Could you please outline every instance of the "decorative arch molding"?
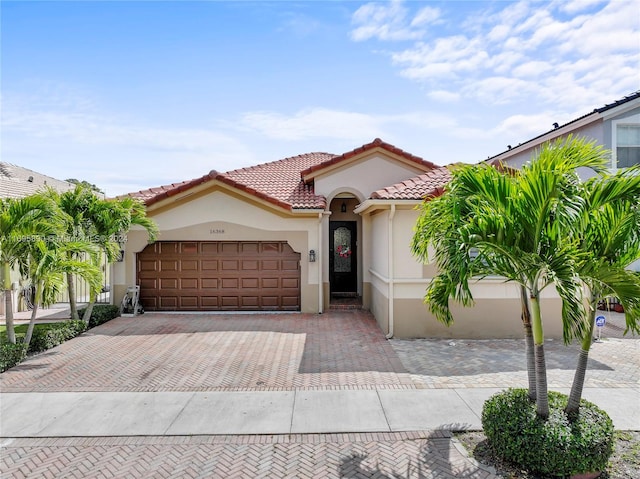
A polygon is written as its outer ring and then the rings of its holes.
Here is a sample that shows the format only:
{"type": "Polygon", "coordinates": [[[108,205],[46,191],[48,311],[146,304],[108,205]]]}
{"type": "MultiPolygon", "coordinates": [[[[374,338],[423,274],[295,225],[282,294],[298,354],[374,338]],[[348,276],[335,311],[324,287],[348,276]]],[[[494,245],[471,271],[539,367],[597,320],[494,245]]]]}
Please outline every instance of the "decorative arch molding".
{"type": "Polygon", "coordinates": [[[341,187],[334,190],[327,196],[326,207],[326,211],[330,211],[332,201],[340,196],[339,195],[349,194],[356,198],[360,203],[364,202],[367,198],[362,193],[354,188],[346,187],[341,187]]]}

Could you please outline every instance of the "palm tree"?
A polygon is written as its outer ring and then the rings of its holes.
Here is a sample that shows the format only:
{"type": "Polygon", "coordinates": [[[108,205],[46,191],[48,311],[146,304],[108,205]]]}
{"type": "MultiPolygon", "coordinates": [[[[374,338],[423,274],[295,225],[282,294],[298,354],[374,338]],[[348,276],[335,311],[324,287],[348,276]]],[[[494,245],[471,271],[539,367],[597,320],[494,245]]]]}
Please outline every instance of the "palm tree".
{"type": "Polygon", "coordinates": [[[439,273],[427,290],[425,299],[435,316],[449,324],[452,320],[449,305],[449,297],[468,306],[473,301],[468,282],[475,275],[498,275],[518,284],[528,297],[523,303],[523,313],[530,310],[535,364],[536,413],[542,418],[548,417],[549,411],[544,350],[544,334],[540,305],[540,292],[552,284],[562,299],[563,336],[566,343],[575,337],[583,338],[585,329],[581,290],[576,271],[584,256],[577,244],[573,230],[583,205],[577,168],[586,167],[602,172],[607,168],[607,157],[603,149],[591,143],[569,137],[546,145],[540,150],[535,160],[525,165],[520,171],[504,172],[487,165],[463,166],[455,170],[446,194],[429,202],[442,202],[443,206],[424,206],[413,243],[413,250],[422,258],[427,257],[429,245],[433,245],[439,273]],[[445,232],[435,232],[433,228],[421,229],[430,220],[456,226],[445,232]],[[440,220],[431,215],[434,210],[443,215],[453,216],[452,220],[440,220]],[[475,258],[469,257],[472,250],[478,251],[475,258]],[[445,199],[448,194],[454,195],[455,199],[445,199]]]}
{"type": "Polygon", "coordinates": [[[624,306],[627,330],[638,331],[638,318],[640,318],[640,276],[624,268],[640,257],[640,168],[630,169],[611,177],[593,179],[585,184],[585,196],[587,200],[580,227],[581,248],[589,254],[586,261],[580,266],[579,273],[588,291],[588,329],[582,339],[580,353],[566,409],[569,417],[577,417],[586,372],[589,352],[592,342],[593,330],[598,302],[609,296],[616,296],[624,306]]]}
{"type": "MultiPolygon", "coordinates": [[[[143,227],[149,235],[149,242],[154,241],[157,236],[158,228],[154,221],[147,217],[144,204],[138,200],[127,197],[119,199],[95,201],[89,208],[88,215],[93,233],[93,238],[97,246],[103,253],[109,263],[114,262],[120,252],[120,242],[124,241],[125,234],[135,225],[143,227]]],[[[90,301],[83,315],[83,320],[88,324],[99,291],[99,287],[90,287],[90,301]]]]}
{"type": "MultiPolygon", "coordinates": [[[[78,183],[73,190],[67,191],[60,194],[52,190],[48,192],[49,196],[55,201],[65,217],[65,233],[69,241],[86,241],[91,231],[91,221],[89,216],[89,212],[93,204],[99,200],[92,190],[78,183]]],[[[66,275],[71,315],[71,319],[79,319],[77,308],[75,281],[73,272],[67,272],[66,275]]],[[[68,261],[76,260],[82,257],[82,253],[68,252],[68,261]]]]}
{"type": "Polygon", "coordinates": [[[34,290],[32,315],[24,341],[28,348],[31,341],[38,309],[40,305],[46,306],[54,302],[57,295],[65,283],[64,274],[69,273],[79,275],[95,288],[101,284],[101,270],[91,262],[69,259],[69,257],[90,251],[92,245],[85,242],[76,242],[62,241],[54,239],[50,240],[42,239],[29,243],[28,260],[23,263],[23,275],[29,277],[34,290]]]}
{"type": "Polygon", "coordinates": [[[26,257],[26,252],[30,242],[42,237],[57,233],[59,229],[59,218],[54,204],[45,196],[39,194],[23,198],[15,199],[0,199],[0,261],[2,265],[2,275],[5,306],[5,313],[8,339],[12,344],[16,342],[13,318],[13,309],[11,275],[12,268],[22,259],[26,257]]]}

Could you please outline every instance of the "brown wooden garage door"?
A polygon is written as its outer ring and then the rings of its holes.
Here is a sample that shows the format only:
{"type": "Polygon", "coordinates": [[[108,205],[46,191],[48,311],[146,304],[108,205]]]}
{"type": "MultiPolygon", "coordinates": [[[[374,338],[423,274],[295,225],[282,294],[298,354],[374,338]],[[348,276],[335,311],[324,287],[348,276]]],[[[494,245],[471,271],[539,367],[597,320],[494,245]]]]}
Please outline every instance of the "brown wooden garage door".
{"type": "Polygon", "coordinates": [[[157,242],[148,246],[137,255],[137,283],[141,288],[141,300],[145,310],[300,310],[300,254],[295,252],[286,242],[185,242],[157,242]]]}

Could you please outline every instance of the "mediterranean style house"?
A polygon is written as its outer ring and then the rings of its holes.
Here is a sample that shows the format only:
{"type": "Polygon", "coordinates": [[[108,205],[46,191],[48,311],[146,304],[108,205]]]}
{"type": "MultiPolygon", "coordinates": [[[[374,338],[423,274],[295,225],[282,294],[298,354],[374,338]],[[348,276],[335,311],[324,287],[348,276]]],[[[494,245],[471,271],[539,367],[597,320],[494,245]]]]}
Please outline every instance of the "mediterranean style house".
{"type": "MultiPolygon", "coordinates": [[[[160,232],[157,243],[148,245],[146,232],[135,229],[129,233],[122,261],[114,265],[113,276],[115,299],[123,297],[128,286],[139,285],[143,308],[152,311],[297,311],[320,314],[345,298],[354,298],[363,308],[371,311],[387,337],[522,338],[518,287],[499,278],[486,278],[471,285],[476,304],[470,308],[453,306],[454,324],[449,328],[436,321],[423,302],[424,291],[436,273],[435,265],[419,263],[409,250],[420,205],[425,198],[440,195],[451,177],[448,167],[436,165],[381,140],[377,139],[344,154],[309,153],[224,173],[214,171],[195,179],[129,194],[144,201],[149,216],[157,222],[160,232]]],[[[614,151],[612,167],[616,168],[639,162],[638,111],[640,92],[565,124],[492,158],[517,167],[528,161],[543,142],[572,133],[593,138],[614,151]]],[[[561,338],[560,300],[550,287],[542,293],[546,336],[561,338]]]]}
{"type": "MultiPolygon", "coordinates": [[[[130,194],[146,202],[148,215],[157,222],[160,232],[158,242],[148,245],[146,232],[134,229],[128,235],[123,262],[114,265],[114,297],[122,297],[127,287],[138,284],[144,309],[154,311],[298,311],[320,314],[341,298],[352,297],[361,301],[363,308],[371,311],[386,334],[399,337],[465,337],[469,338],[522,337],[518,288],[499,279],[485,279],[474,285],[475,308],[455,308],[455,323],[449,329],[433,319],[423,302],[424,291],[435,273],[435,266],[421,264],[411,255],[410,244],[419,206],[425,197],[441,194],[450,177],[450,171],[377,139],[344,154],[310,153],[224,173],[213,171],[203,177],[130,194]]],[[[552,314],[560,314],[559,301],[549,294],[545,305],[552,314]]],[[[549,334],[560,337],[562,328],[549,325],[549,334]]]]}

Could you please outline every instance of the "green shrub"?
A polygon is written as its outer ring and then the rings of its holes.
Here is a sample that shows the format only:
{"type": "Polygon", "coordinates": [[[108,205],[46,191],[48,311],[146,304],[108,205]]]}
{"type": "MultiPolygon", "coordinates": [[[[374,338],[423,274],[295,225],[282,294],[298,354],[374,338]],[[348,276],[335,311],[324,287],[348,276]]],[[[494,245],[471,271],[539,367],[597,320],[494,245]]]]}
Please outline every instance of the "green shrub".
{"type": "MultiPolygon", "coordinates": [[[[89,324],[89,328],[92,328],[120,316],[120,311],[118,306],[114,305],[100,304],[96,304],[93,308],[92,313],[90,317],[89,324]]],[[[78,310],[79,317],[83,318],[86,307],[78,310]]]]}
{"type": "Polygon", "coordinates": [[[490,445],[498,456],[531,472],[555,476],[564,476],[605,470],[614,445],[614,428],[613,423],[607,414],[592,403],[582,400],[580,404],[580,413],[574,422],[569,421],[564,411],[567,403],[567,395],[549,391],[550,417],[545,421],[537,416],[535,403],[529,400],[527,389],[510,389],[496,394],[484,403],[482,414],[482,426],[490,445]]]}
{"type": "Polygon", "coordinates": [[[86,330],[86,324],[80,320],[71,320],[63,322],[40,324],[35,327],[29,348],[29,352],[38,352],[47,350],[61,344],[67,340],[77,336],[86,330]]]}
{"type": "Polygon", "coordinates": [[[7,342],[0,343],[0,372],[3,372],[19,363],[23,361],[27,353],[27,349],[25,344],[20,342],[16,344],[14,344],[7,342]]]}

